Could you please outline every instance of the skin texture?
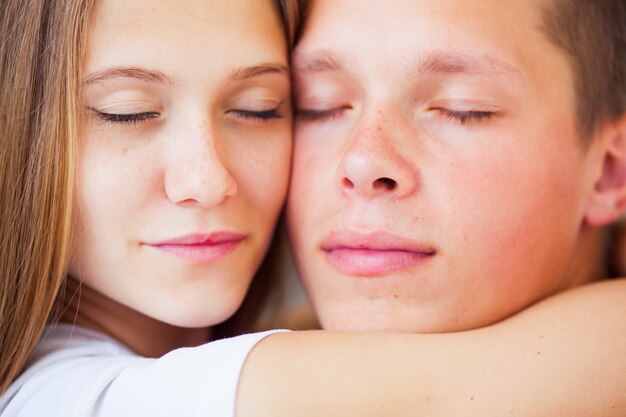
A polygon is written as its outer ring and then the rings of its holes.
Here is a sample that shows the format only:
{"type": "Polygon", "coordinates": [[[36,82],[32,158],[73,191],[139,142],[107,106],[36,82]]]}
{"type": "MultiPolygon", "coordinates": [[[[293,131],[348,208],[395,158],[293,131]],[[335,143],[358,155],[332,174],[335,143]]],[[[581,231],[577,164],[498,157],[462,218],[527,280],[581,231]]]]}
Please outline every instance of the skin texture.
{"type": "Polygon", "coordinates": [[[623,388],[626,383],[626,327],[622,318],[626,308],[626,279],[583,286],[552,297],[533,306],[514,317],[492,326],[466,332],[432,335],[419,334],[304,332],[273,335],[262,341],[250,354],[240,380],[237,407],[237,417],[274,416],[421,416],[444,417],[468,416],[571,417],[620,417],[626,415],[626,393],[623,388]]]}
{"type": "Polygon", "coordinates": [[[302,277],[324,329],[444,332],[471,329],[495,323],[550,295],[603,276],[599,227],[615,219],[623,208],[623,180],[605,165],[613,143],[622,153],[623,143],[616,143],[614,127],[600,127],[592,139],[578,137],[572,74],[566,54],[551,43],[541,31],[540,1],[499,1],[467,2],[462,0],[373,2],[319,0],[314,3],[294,58],[297,115],[293,173],[287,212],[291,238],[302,277]],[[406,238],[430,255],[418,260],[402,246],[389,263],[369,253],[347,253],[327,249],[328,238],[348,233],[365,235],[355,249],[368,249],[373,235],[390,232],[392,239],[406,238]],[[367,263],[383,267],[361,271],[353,265],[367,263]]]}
{"type": "Polygon", "coordinates": [[[91,19],[87,53],[83,101],[87,122],[79,146],[78,191],[77,196],[78,224],[74,232],[76,250],[70,272],[72,279],[85,283],[80,303],[76,301],[65,318],[109,334],[143,354],[155,357],[177,346],[199,344],[209,339],[207,327],[225,320],[238,308],[268,244],[286,192],[291,148],[290,86],[286,43],[275,5],[266,0],[164,2],[155,8],[152,1],[125,2],[116,0],[99,1],[91,19]],[[187,260],[154,246],[158,243],[194,234],[211,234],[217,232],[233,232],[244,236],[234,248],[202,262],[187,260]],[[124,116],[103,116],[141,114],[142,120],[124,120],[124,116]]]}

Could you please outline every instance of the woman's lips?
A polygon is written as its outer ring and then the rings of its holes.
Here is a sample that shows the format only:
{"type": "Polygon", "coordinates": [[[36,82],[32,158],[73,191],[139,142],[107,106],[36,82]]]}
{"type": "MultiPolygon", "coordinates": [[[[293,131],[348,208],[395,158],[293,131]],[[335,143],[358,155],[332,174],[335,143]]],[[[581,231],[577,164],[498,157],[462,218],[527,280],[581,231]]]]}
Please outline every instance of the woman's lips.
{"type": "Polygon", "coordinates": [[[436,250],[431,246],[419,243],[387,232],[359,233],[347,230],[332,232],[322,243],[322,249],[325,253],[328,261],[340,272],[347,275],[368,277],[385,275],[397,271],[412,268],[434,257],[436,250]]]}
{"type": "Polygon", "coordinates": [[[212,263],[217,261],[235,250],[246,237],[245,235],[231,232],[217,232],[209,234],[192,234],[155,243],[147,243],[146,245],[175,256],[187,262],[194,264],[203,264],[212,263]]]}

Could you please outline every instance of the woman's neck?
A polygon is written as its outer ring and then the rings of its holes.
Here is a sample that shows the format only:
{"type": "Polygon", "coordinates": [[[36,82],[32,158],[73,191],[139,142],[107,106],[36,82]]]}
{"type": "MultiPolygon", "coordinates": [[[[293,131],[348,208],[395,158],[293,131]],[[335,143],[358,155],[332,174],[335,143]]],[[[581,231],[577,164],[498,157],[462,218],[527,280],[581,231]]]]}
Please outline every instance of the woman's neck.
{"type": "Polygon", "coordinates": [[[210,340],[211,334],[210,328],[184,328],[170,325],[154,319],[119,303],[84,285],[80,285],[75,279],[68,278],[61,302],[64,307],[60,322],[75,324],[107,335],[117,340],[138,354],[147,357],[159,357],[178,347],[198,346],[210,340]]]}

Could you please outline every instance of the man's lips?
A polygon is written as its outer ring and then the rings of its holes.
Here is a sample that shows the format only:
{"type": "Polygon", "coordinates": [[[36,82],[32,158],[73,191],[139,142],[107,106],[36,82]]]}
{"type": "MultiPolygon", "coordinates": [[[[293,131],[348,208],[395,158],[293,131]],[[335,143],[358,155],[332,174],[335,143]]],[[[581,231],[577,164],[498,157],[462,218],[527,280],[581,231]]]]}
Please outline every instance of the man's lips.
{"type": "Polygon", "coordinates": [[[332,232],[323,242],[321,248],[325,252],[327,260],[340,272],[348,275],[359,276],[379,276],[414,267],[434,257],[436,251],[432,246],[424,244],[386,232],[381,231],[370,233],[360,233],[347,230],[332,232]]]}
{"type": "Polygon", "coordinates": [[[146,245],[175,256],[185,261],[195,264],[202,264],[215,262],[235,250],[246,237],[245,235],[239,233],[229,232],[214,232],[216,233],[204,234],[202,233],[192,234],[153,243],[146,243],[146,245]]]}

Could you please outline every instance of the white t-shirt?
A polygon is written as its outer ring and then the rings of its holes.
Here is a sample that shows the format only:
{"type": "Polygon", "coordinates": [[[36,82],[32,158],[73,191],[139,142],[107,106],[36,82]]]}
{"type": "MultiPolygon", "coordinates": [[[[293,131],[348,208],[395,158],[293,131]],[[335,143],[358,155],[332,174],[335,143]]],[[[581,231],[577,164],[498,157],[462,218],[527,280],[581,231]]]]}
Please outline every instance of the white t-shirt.
{"type": "Polygon", "coordinates": [[[48,327],[34,354],[32,365],[18,378],[0,398],[0,417],[85,417],[89,416],[126,417],[171,417],[175,416],[194,417],[234,416],[235,399],[239,376],[246,357],[255,344],[268,335],[279,331],[257,333],[211,342],[198,347],[177,349],[158,359],[145,358],[137,355],[115,340],[93,331],[64,324],[48,327]]]}

